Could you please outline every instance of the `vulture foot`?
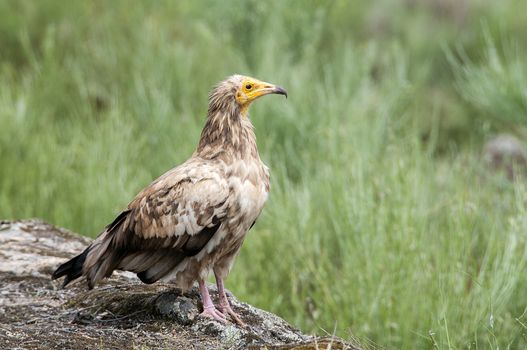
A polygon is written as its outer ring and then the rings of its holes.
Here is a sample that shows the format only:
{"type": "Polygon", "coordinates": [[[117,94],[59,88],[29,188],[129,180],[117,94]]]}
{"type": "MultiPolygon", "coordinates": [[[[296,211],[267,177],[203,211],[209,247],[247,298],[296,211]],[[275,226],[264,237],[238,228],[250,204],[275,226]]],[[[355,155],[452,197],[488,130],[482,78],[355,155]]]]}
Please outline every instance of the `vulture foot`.
{"type": "Polygon", "coordinates": [[[237,313],[233,311],[228,301],[225,303],[221,302],[218,308],[222,313],[224,315],[229,315],[234,323],[235,323],[241,327],[246,328],[247,328],[247,324],[245,324],[237,313]]]}
{"type": "Polygon", "coordinates": [[[210,318],[215,320],[226,325],[227,321],[224,315],[213,306],[212,307],[204,308],[203,312],[199,316],[210,318]]]}

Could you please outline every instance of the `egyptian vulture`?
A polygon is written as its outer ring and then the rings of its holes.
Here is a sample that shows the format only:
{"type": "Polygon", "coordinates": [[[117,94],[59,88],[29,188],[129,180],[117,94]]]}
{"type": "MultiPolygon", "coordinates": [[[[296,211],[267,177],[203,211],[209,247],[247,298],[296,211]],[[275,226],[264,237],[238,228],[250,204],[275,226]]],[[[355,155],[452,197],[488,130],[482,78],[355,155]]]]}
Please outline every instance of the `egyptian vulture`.
{"type": "Polygon", "coordinates": [[[207,119],[196,150],[190,159],[165,173],[140,192],[122,212],[97,237],[82,253],[63,264],[53,273],[52,280],[65,276],[63,286],[82,276],[86,278],[89,289],[102,279],[111,275],[114,270],[133,271],[143,283],[153,283],[159,280],[174,282],[178,288],[189,289],[197,280],[203,304],[202,315],[225,323],[227,316],[240,325],[245,324],[231,308],[224,289],[224,280],[229,273],[246,235],[260,214],[267,199],[270,185],[268,168],[261,160],[257,149],[256,138],[248,113],[249,106],[255,99],[268,94],[288,94],[283,88],[245,76],[234,75],[217,85],[210,94],[207,119]],[[218,306],[213,304],[205,282],[211,271],[215,276],[219,297],[218,306]]]}

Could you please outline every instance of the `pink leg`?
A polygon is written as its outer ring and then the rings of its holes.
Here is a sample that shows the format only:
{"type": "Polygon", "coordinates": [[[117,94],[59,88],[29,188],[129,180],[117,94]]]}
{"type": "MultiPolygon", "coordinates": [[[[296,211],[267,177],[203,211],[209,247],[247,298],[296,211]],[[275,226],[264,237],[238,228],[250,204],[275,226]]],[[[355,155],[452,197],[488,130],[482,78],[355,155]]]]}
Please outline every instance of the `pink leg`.
{"type": "Polygon", "coordinates": [[[233,311],[231,307],[225,292],[224,284],[222,279],[215,272],[215,276],[219,295],[219,302],[218,309],[225,315],[230,315],[235,323],[243,327],[247,327],[247,325],[243,322],[238,314],[233,311]]]}
{"type": "Polygon", "coordinates": [[[203,311],[200,316],[208,317],[218,321],[222,323],[227,323],[225,316],[219,311],[215,307],[213,303],[209,293],[206,285],[204,281],[199,280],[199,286],[203,304],[203,311]]]}

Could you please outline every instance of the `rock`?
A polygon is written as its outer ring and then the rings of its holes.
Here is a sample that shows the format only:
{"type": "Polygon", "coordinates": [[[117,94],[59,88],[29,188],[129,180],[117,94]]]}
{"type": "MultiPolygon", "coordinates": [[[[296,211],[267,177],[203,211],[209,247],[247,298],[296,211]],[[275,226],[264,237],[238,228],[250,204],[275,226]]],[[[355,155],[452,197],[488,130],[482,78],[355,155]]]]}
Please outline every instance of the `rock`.
{"type": "Polygon", "coordinates": [[[486,164],[494,171],[504,171],[508,178],[512,180],[516,178],[520,175],[527,175],[527,153],[524,146],[521,141],[511,135],[505,134],[501,134],[491,139],[485,144],[483,152],[483,158],[486,164]]]}
{"type": "Polygon", "coordinates": [[[193,323],[199,313],[197,306],[193,303],[192,299],[181,296],[174,294],[165,294],[160,295],[155,301],[156,311],[161,315],[175,319],[179,323],[183,325],[188,325],[193,323]]]}
{"type": "MultiPolygon", "coordinates": [[[[133,348],[150,349],[305,349],[359,349],[359,347],[336,338],[320,338],[304,334],[277,316],[239,301],[229,294],[233,307],[247,324],[248,328],[241,328],[234,324],[221,324],[213,320],[198,316],[201,310],[200,296],[196,288],[184,292],[169,284],[158,283],[150,285],[141,284],[134,274],[123,272],[114,273],[112,277],[92,290],[87,290],[84,281],[76,282],[64,289],[60,289],[60,281],[50,281],[50,275],[59,264],[83,250],[91,240],[37,220],[0,221],[0,332],[0,349],[129,349],[133,348]]],[[[216,297],[216,289],[211,285],[211,294],[216,297]]]]}

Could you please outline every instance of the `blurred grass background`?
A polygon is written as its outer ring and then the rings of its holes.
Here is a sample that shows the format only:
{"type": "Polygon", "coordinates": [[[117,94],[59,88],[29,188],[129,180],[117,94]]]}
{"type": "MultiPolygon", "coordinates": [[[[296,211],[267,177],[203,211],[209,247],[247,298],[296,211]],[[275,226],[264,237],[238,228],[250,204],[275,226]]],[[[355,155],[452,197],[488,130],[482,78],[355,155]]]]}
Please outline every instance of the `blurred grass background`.
{"type": "Polygon", "coordinates": [[[499,132],[511,132],[524,139],[527,119],[527,2],[518,0],[417,0],[341,1],[142,1],[0,1],[0,218],[40,217],[93,238],[141,188],[166,170],[185,160],[196,146],[206,113],[208,91],[216,82],[234,73],[248,74],[287,87],[290,99],[266,98],[251,107],[260,150],[272,173],[272,194],[261,219],[250,233],[227,285],[241,299],[278,314],[307,331],[367,339],[389,348],[483,349],[526,348],[527,255],[526,184],[522,179],[512,182],[499,175],[489,175],[481,162],[481,148],[487,138],[499,132]]]}

